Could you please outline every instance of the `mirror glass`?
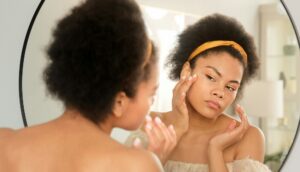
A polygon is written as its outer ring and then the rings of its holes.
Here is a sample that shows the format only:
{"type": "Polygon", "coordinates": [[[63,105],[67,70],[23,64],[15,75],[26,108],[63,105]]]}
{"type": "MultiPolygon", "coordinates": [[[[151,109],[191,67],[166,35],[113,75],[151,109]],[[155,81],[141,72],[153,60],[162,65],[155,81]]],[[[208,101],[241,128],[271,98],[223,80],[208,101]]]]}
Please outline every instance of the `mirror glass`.
{"type": "MultiPolygon", "coordinates": [[[[288,152],[295,135],[299,119],[300,108],[296,105],[300,103],[300,71],[295,66],[300,66],[299,51],[295,32],[285,10],[280,2],[276,0],[239,0],[221,1],[189,0],[183,1],[175,0],[156,1],[138,0],[137,2],[141,5],[143,13],[148,29],[149,34],[159,48],[160,62],[160,87],[151,110],[160,111],[167,111],[171,109],[171,105],[172,89],[176,82],[168,80],[168,71],[164,68],[165,61],[169,53],[175,45],[176,37],[183,29],[192,24],[200,18],[213,13],[219,13],[234,17],[243,24],[246,30],[253,35],[261,62],[261,68],[258,77],[245,88],[245,93],[241,103],[245,108],[252,124],[261,128],[265,135],[266,139],[266,151],[265,162],[273,171],[277,171],[288,152]],[[263,106],[259,106],[258,100],[263,101],[263,106]]],[[[27,45],[24,61],[22,87],[24,107],[27,121],[29,126],[51,120],[63,113],[64,108],[61,103],[47,94],[42,78],[42,72],[47,62],[45,56],[45,51],[51,39],[51,33],[57,21],[66,14],[68,10],[80,2],[79,0],[61,2],[57,0],[45,1],[33,25],[27,45]]],[[[119,129],[115,129],[112,134],[113,138],[123,143],[130,132],[119,129]]],[[[227,113],[233,114],[232,109],[229,108],[227,113]]]]}

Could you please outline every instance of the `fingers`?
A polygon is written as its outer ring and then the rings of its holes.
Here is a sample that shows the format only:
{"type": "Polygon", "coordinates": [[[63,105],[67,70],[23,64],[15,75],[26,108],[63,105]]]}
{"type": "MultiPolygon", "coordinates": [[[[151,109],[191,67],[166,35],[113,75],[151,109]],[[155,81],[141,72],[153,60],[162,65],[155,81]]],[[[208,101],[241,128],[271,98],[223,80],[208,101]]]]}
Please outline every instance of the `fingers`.
{"type": "Polygon", "coordinates": [[[236,111],[238,114],[241,120],[241,122],[239,126],[237,127],[233,126],[233,124],[229,124],[228,128],[231,128],[231,132],[229,133],[233,136],[231,137],[236,137],[237,139],[241,139],[247,130],[249,126],[249,122],[244,110],[240,105],[237,105],[236,107],[236,111]]]}
{"type": "Polygon", "coordinates": [[[170,144],[174,142],[174,139],[176,142],[176,134],[173,126],[166,127],[166,126],[161,120],[159,117],[155,117],[153,121],[150,116],[146,116],[146,123],[145,130],[149,138],[149,140],[152,144],[154,147],[164,144],[170,144]]]}
{"type": "Polygon", "coordinates": [[[191,86],[197,79],[197,75],[195,73],[194,75],[184,79],[181,79],[177,84],[173,90],[173,97],[172,104],[173,102],[173,107],[179,108],[179,109],[182,113],[186,113],[186,108],[185,99],[187,91],[189,90],[191,86]]]}
{"type": "Polygon", "coordinates": [[[195,74],[192,76],[190,76],[184,79],[181,79],[179,84],[177,85],[176,86],[174,91],[177,92],[185,93],[187,92],[194,81],[196,81],[197,77],[197,75],[195,74]]]}
{"type": "Polygon", "coordinates": [[[180,88],[183,83],[187,81],[187,77],[186,76],[182,76],[184,77],[181,77],[177,84],[175,86],[173,90],[173,93],[177,93],[178,88],[180,88]]]}
{"type": "Polygon", "coordinates": [[[146,120],[147,122],[145,129],[149,141],[148,150],[154,152],[163,162],[165,158],[166,158],[176,145],[177,142],[176,133],[173,126],[171,125],[168,127],[166,127],[159,117],[154,118],[154,120],[150,119],[148,116],[146,120]]]}
{"type": "Polygon", "coordinates": [[[175,144],[174,147],[176,145],[177,139],[176,132],[173,125],[169,125],[168,128],[168,130],[171,132],[169,132],[172,139],[175,144]]]}
{"type": "Polygon", "coordinates": [[[229,131],[233,130],[236,126],[237,122],[234,120],[232,120],[228,126],[227,131],[229,131]]]}
{"type": "Polygon", "coordinates": [[[164,123],[159,119],[161,118],[156,117],[154,121],[155,121],[155,123],[158,127],[161,130],[159,130],[162,134],[164,138],[163,143],[164,143],[163,148],[166,151],[173,148],[175,146],[176,142],[176,138],[173,133],[175,133],[175,131],[173,127],[171,127],[167,128],[164,123]]]}
{"type": "Polygon", "coordinates": [[[142,148],[143,148],[140,138],[135,138],[135,140],[133,142],[133,147],[141,149],[142,148]]]}
{"type": "Polygon", "coordinates": [[[173,89],[173,98],[178,96],[178,94],[180,95],[179,91],[178,93],[179,88],[182,88],[180,87],[184,84],[182,83],[185,83],[187,80],[185,76],[181,78],[180,79],[177,83],[173,89]]]}
{"type": "Polygon", "coordinates": [[[240,106],[238,105],[235,110],[239,115],[241,119],[241,121],[239,125],[237,127],[237,121],[233,119],[230,121],[225,131],[225,132],[219,134],[214,137],[210,140],[210,146],[214,147],[220,150],[224,150],[227,147],[235,143],[241,139],[242,139],[247,130],[249,126],[249,123],[246,115],[244,109],[240,106]]]}
{"type": "MultiPolygon", "coordinates": [[[[150,116],[146,116],[146,120],[145,131],[148,137],[149,142],[149,146],[152,148],[156,149],[158,146],[160,142],[158,137],[160,136],[157,136],[155,131],[153,131],[154,126],[152,122],[152,120],[150,116]]],[[[150,151],[152,151],[151,149],[150,151]]]]}
{"type": "Polygon", "coordinates": [[[236,107],[236,111],[238,114],[241,120],[241,124],[243,129],[246,130],[247,130],[249,126],[249,122],[246,114],[243,108],[238,104],[236,107]]]}

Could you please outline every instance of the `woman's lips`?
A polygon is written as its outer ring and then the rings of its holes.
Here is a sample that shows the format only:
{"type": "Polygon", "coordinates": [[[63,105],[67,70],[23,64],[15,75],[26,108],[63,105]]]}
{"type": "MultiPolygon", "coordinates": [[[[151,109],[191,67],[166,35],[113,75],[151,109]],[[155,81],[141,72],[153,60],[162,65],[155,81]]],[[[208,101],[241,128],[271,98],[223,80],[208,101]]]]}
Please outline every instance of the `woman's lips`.
{"type": "Polygon", "coordinates": [[[208,106],[209,107],[215,110],[219,110],[220,108],[220,104],[218,102],[214,101],[206,101],[208,106]]]}

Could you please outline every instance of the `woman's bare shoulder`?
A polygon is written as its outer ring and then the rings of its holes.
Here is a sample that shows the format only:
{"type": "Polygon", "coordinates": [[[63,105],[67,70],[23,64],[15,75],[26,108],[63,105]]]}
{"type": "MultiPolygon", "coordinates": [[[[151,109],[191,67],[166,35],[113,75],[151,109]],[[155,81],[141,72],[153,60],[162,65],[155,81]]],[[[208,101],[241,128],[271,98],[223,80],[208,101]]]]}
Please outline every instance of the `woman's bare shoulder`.
{"type": "Polygon", "coordinates": [[[16,132],[14,129],[8,128],[0,128],[0,140],[4,140],[2,139],[13,134],[16,132]]]}
{"type": "Polygon", "coordinates": [[[141,149],[133,148],[126,146],[122,145],[122,144],[108,138],[99,142],[98,142],[86,151],[83,153],[87,156],[83,156],[87,159],[82,159],[89,164],[84,171],[96,171],[102,169],[99,171],[109,171],[113,172],[124,171],[141,172],[139,171],[148,172],[159,172],[161,166],[158,159],[151,153],[145,150],[141,149]]]}
{"type": "Polygon", "coordinates": [[[129,169],[124,171],[134,171],[139,172],[137,171],[150,172],[162,172],[162,166],[158,158],[152,153],[148,151],[134,148],[128,148],[127,150],[121,151],[119,155],[118,156],[120,164],[125,168],[123,169],[129,169]]]}
{"type": "MultiPolygon", "coordinates": [[[[243,159],[248,157],[258,161],[262,162],[264,158],[264,152],[265,152],[264,148],[265,140],[264,135],[260,128],[257,127],[252,125],[249,125],[248,129],[246,131],[240,141],[238,141],[235,147],[236,149],[235,153],[236,151],[235,159],[243,159]]],[[[222,114],[222,119],[223,127],[227,127],[232,120],[236,121],[238,126],[240,125],[240,121],[228,115],[224,114],[223,116],[222,114]]]]}
{"type": "Polygon", "coordinates": [[[257,127],[253,126],[249,126],[249,127],[243,137],[239,144],[238,149],[237,159],[241,159],[247,157],[257,160],[262,162],[264,158],[264,154],[265,150],[264,151],[265,140],[263,132],[257,127]]]}
{"type": "Polygon", "coordinates": [[[1,146],[0,153],[0,171],[4,171],[3,168],[4,170],[7,166],[7,161],[11,158],[9,158],[15,151],[16,153],[16,149],[13,149],[13,147],[15,143],[16,142],[12,141],[14,139],[10,139],[14,137],[15,133],[17,133],[17,130],[12,129],[8,128],[0,128],[0,148],[1,146]],[[2,163],[5,162],[4,164],[2,163]]]}
{"type": "MultiPolygon", "coordinates": [[[[92,169],[102,169],[99,171],[106,171],[117,172],[122,171],[139,172],[143,171],[144,172],[162,172],[162,166],[159,160],[155,155],[148,151],[142,149],[132,148],[126,147],[120,144],[115,146],[109,145],[106,151],[98,151],[97,156],[88,156],[88,161],[84,160],[90,164],[85,171],[95,171],[92,169]]],[[[91,154],[95,155],[95,152],[91,154]]]]}
{"type": "Polygon", "coordinates": [[[262,140],[264,139],[264,135],[261,129],[252,125],[250,125],[246,133],[245,132],[245,136],[246,136],[250,139],[258,139],[262,140]]]}

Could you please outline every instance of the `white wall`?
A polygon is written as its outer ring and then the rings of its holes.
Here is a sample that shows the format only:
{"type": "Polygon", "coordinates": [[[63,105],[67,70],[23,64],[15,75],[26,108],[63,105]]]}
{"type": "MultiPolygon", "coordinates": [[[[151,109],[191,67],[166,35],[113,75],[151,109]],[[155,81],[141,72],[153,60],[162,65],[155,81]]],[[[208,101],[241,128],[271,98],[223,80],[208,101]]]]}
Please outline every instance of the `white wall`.
{"type": "Polygon", "coordinates": [[[1,87],[0,92],[0,127],[7,127],[18,128],[23,127],[19,102],[18,82],[19,72],[19,63],[21,55],[22,48],[28,26],[36,8],[39,2],[38,0],[25,1],[13,0],[1,0],[0,3],[0,83],[1,87]]]}
{"type": "Polygon", "coordinates": [[[38,15],[32,28],[31,34],[28,42],[24,61],[23,76],[23,92],[24,108],[26,115],[27,121],[29,126],[51,120],[58,116],[62,114],[64,109],[62,103],[54,99],[47,94],[46,90],[45,85],[42,79],[42,72],[47,64],[46,57],[46,49],[51,41],[52,32],[58,20],[62,18],[73,7],[81,2],[81,0],[66,1],[62,3],[58,0],[52,0],[50,1],[45,1],[38,15]]]}
{"type": "Polygon", "coordinates": [[[177,1],[171,0],[137,0],[140,4],[162,8],[164,8],[172,10],[189,14],[196,15],[202,17],[214,13],[221,13],[235,18],[241,22],[245,28],[249,33],[253,34],[254,37],[258,37],[258,12],[257,14],[258,9],[258,5],[266,3],[276,2],[278,0],[175,0],[177,1]]]}

